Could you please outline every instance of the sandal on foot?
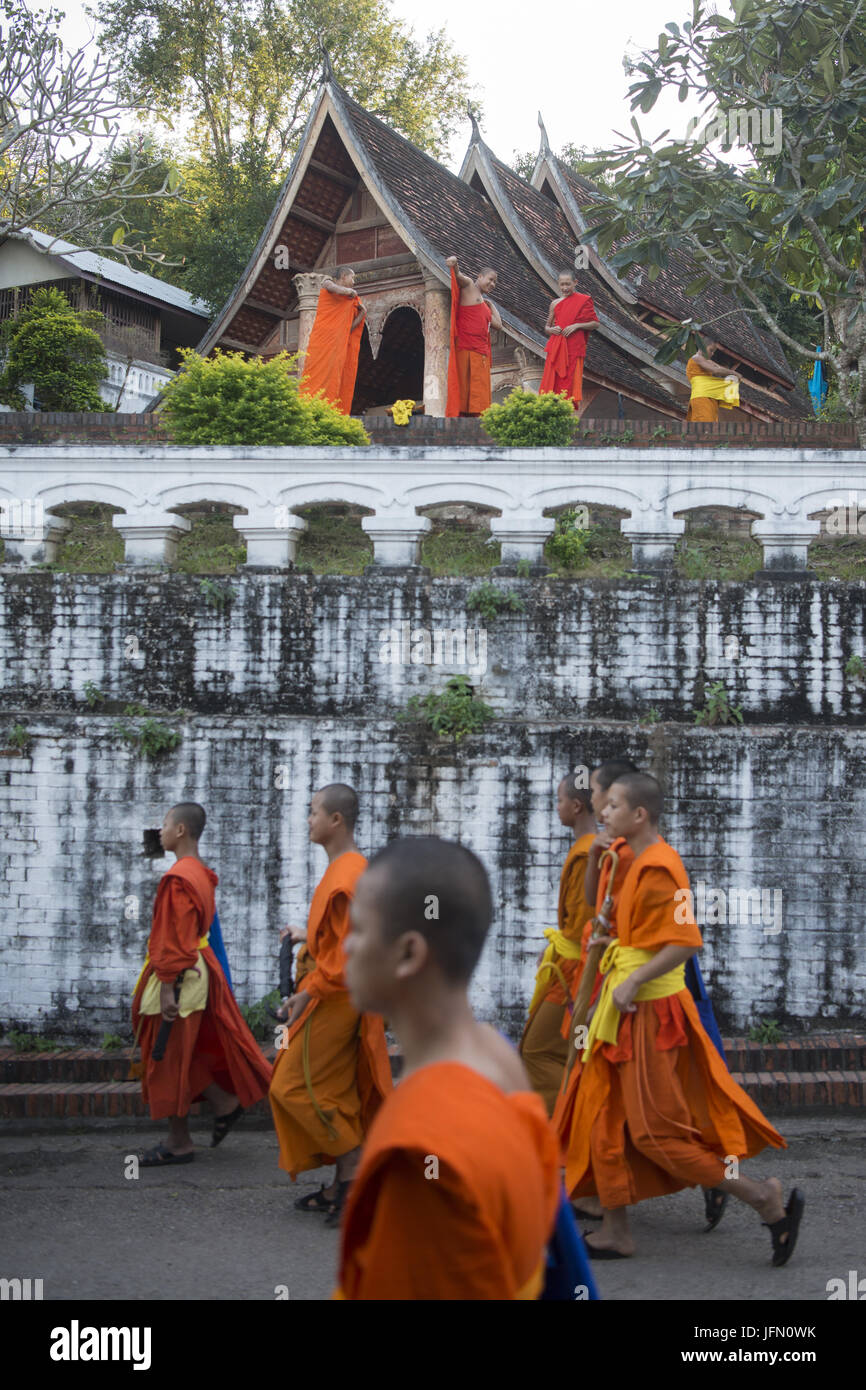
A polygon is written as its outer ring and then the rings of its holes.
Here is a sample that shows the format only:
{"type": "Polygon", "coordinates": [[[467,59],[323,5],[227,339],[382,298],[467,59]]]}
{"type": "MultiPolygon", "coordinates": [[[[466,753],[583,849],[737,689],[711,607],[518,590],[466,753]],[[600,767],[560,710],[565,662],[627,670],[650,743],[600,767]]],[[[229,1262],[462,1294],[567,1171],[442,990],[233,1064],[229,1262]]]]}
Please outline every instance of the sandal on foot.
{"type": "Polygon", "coordinates": [[[773,1252],[771,1264],[778,1267],[786,1264],[794,1250],[805,1205],[805,1199],[797,1188],[793,1188],[785,1209],[785,1217],[773,1223],[762,1223],[770,1230],[773,1252]],[[785,1234],[789,1235],[787,1241],[782,1242],[781,1237],[785,1234]]]}
{"type": "Polygon", "coordinates": [[[233,1111],[225,1115],[216,1117],[213,1126],[211,1148],[218,1146],[238,1121],[243,1112],[243,1107],[239,1104],[233,1111]]]}
{"type": "Polygon", "coordinates": [[[602,1248],[591,1246],[586,1239],[590,1232],[582,1232],[584,1239],[584,1247],[592,1259],[605,1260],[632,1258],[624,1253],[608,1248],[602,1248]]]}
{"type": "Polygon", "coordinates": [[[330,1213],[337,1198],[325,1196],[325,1188],[323,1184],[318,1191],[306,1194],[294,1202],[294,1208],[300,1211],[330,1213]]]}
{"type": "Polygon", "coordinates": [[[349,1180],[338,1184],[337,1196],[331,1200],[329,1212],[325,1222],[326,1226],[336,1227],[340,1225],[343,1209],[353,1181],[349,1180]]]}
{"type": "Polygon", "coordinates": [[[138,1156],[139,1167],[152,1168],[184,1164],[194,1162],[195,1153],[175,1154],[160,1143],[150,1150],[141,1151],[138,1156]]]}
{"type": "Polygon", "coordinates": [[[707,1223],[705,1233],[709,1232],[716,1228],[722,1219],[728,1200],[728,1193],[718,1187],[704,1190],[705,1212],[707,1223]]]}

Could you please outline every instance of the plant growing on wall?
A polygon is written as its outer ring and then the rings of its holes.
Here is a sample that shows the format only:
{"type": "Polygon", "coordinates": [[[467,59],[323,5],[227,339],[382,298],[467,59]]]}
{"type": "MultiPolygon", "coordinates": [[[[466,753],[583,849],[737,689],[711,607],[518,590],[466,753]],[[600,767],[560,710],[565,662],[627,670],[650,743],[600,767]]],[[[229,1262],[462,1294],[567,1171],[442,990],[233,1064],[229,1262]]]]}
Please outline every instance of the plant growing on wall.
{"type": "MultiPolygon", "coordinates": [[[[146,757],[153,758],[176,748],[182,740],[182,732],[163,721],[149,716],[142,705],[127,705],[124,710],[124,715],[130,718],[142,719],[137,727],[120,722],[115,725],[116,734],[146,757]]],[[[174,718],[182,718],[186,711],[176,710],[174,718]]]]}
{"type": "Polygon", "coordinates": [[[35,290],[29,302],[15,317],[0,324],[0,350],[6,353],[4,369],[0,375],[0,400],[15,409],[24,409],[27,403],[20,387],[31,382],[34,388],[34,403],[44,411],[108,411],[114,409],[103,401],[98,386],[108,373],[105,349],[93,326],[102,322],[103,316],[94,310],[76,311],[61,290],[49,286],[35,290]]]}
{"type": "Polygon", "coordinates": [[[98,688],[93,681],[89,680],[84,684],[83,691],[86,700],[91,709],[105,702],[106,697],[98,688]]]}
{"type": "Polygon", "coordinates": [[[217,351],[206,360],[190,348],[182,352],[183,367],[165,389],[163,412],[175,443],[193,445],[265,445],[284,446],[312,444],[345,446],[369,444],[369,437],[359,422],[344,416],[326,401],[301,397],[294,372],[298,357],[284,352],[266,361],[259,357],[247,361],[241,353],[217,351]]]}
{"type": "Polygon", "coordinates": [[[199,589],[204,599],[209,606],[222,610],[229,608],[239,592],[232,587],[221,585],[208,577],[200,581],[199,589]]]}
{"type": "Polygon", "coordinates": [[[866,682],[866,663],[861,655],[852,655],[846,663],[844,670],[846,677],[851,681],[861,683],[866,682]]]}
{"type": "Polygon", "coordinates": [[[499,613],[507,611],[520,612],[525,611],[525,605],[518,594],[501,589],[489,581],[485,581],[469,593],[466,602],[467,611],[478,611],[485,621],[492,621],[499,613]]]}
{"type": "Polygon", "coordinates": [[[766,1044],[775,1044],[781,1041],[783,1035],[777,1019],[762,1019],[749,1030],[749,1040],[766,1044]]]}
{"type": "Polygon", "coordinates": [[[414,696],[409,699],[406,711],[400,718],[422,723],[438,736],[451,736],[457,743],[471,733],[479,732],[494,715],[493,709],[475,695],[471,684],[466,676],[455,676],[447,680],[443,690],[423,696],[414,696]]]}
{"type": "Polygon", "coordinates": [[[483,428],[499,444],[509,447],[564,447],[572,442],[577,417],[572,403],[563,396],[551,393],[537,394],[516,387],[503,402],[491,405],[480,417],[483,428]]]}
{"type": "Polygon", "coordinates": [[[274,989],[261,999],[250,1005],[240,1005],[240,1011],[245,1021],[256,1039],[262,1041],[273,1037],[273,1026],[269,1019],[268,1008],[276,1009],[282,1000],[278,989],[274,989]]]}
{"type": "Polygon", "coordinates": [[[723,681],[717,681],[703,688],[706,701],[703,709],[694,711],[695,724],[709,726],[737,724],[743,724],[742,706],[732,706],[723,681]]]}
{"type": "Polygon", "coordinates": [[[652,707],[642,715],[638,723],[642,727],[654,726],[662,722],[662,716],[660,711],[656,707],[652,707]]]}
{"type": "Polygon", "coordinates": [[[592,528],[579,524],[581,519],[574,508],[569,508],[557,516],[555,530],[546,543],[546,554],[561,567],[568,569],[577,569],[587,560],[592,528]]]}
{"type": "Polygon", "coordinates": [[[26,726],[20,723],[16,723],[6,728],[4,739],[4,745],[6,749],[13,750],[22,754],[28,754],[32,745],[32,736],[26,726]]]}

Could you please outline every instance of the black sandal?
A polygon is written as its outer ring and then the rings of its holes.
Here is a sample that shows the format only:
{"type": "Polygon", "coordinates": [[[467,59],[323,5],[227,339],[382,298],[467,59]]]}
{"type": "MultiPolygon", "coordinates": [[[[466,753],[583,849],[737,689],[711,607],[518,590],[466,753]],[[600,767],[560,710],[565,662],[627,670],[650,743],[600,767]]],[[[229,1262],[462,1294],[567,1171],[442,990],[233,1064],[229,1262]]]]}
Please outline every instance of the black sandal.
{"type": "Polygon", "coordinates": [[[721,1220],[728,1202],[728,1193],[720,1188],[716,1187],[704,1190],[705,1212],[707,1222],[705,1234],[716,1228],[721,1220]]]}
{"type": "Polygon", "coordinates": [[[352,1184],[351,1180],[338,1182],[338,1191],[335,1198],[331,1199],[329,1212],[324,1225],[335,1227],[340,1225],[343,1209],[352,1184]]]}
{"type": "Polygon", "coordinates": [[[336,1198],[325,1196],[325,1185],[322,1185],[318,1191],[307,1194],[294,1202],[294,1208],[300,1211],[331,1213],[336,1198]]]}
{"type": "Polygon", "coordinates": [[[771,1264],[777,1268],[786,1264],[794,1250],[805,1205],[805,1199],[797,1188],[793,1188],[785,1209],[785,1217],[773,1223],[762,1223],[770,1230],[773,1252],[771,1264]],[[781,1237],[785,1234],[789,1235],[787,1241],[782,1242],[781,1237]]]}
{"type": "Polygon", "coordinates": [[[211,1148],[217,1147],[225,1138],[240,1118],[243,1112],[243,1107],[239,1104],[231,1113],[215,1118],[212,1134],[211,1148]]]}
{"type": "Polygon", "coordinates": [[[192,1163],[195,1157],[195,1153],[177,1154],[167,1149],[161,1142],[150,1150],[142,1151],[138,1154],[139,1167],[152,1168],[192,1163]]]}

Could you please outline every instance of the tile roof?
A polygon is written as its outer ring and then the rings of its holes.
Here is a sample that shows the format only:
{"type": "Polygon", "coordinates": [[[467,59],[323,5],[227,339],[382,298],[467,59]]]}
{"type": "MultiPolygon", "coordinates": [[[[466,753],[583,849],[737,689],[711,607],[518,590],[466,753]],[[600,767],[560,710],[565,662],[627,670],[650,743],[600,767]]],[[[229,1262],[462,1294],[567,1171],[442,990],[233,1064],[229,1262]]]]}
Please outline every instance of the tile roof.
{"type": "Polygon", "coordinates": [[[167,306],[184,310],[208,320],[212,314],[205,303],[173,284],[129,267],[123,263],[112,260],[99,253],[79,248],[68,242],[32,228],[25,228],[10,234],[14,238],[29,242],[36,250],[61,259],[72,267],[97,276],[105,283],[116,285],[159,300],[167,306]]]}

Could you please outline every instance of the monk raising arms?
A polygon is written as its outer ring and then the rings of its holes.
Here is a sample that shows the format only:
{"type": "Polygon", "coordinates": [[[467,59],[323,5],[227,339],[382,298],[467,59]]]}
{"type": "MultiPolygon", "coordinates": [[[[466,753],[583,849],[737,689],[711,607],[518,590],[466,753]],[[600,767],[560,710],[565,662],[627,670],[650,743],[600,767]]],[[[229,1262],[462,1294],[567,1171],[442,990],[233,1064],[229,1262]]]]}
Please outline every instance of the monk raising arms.
{"type": "Polygon", "coordinates": [[[349,997],[345,976],[345,941],[349,928],[349,909],[357,883],[368,862],[355,845],[354,830],[358,814],[358,798],[352,787],[333,783],[313,795],[308,822],[311,841],[325,849],[330,863],[312,898],[307,928],[308,959],[296,994],[288,1001],[288,1016],[277,1054],[269,1096],[280,1147],[280,1166],[295,1179],[297,1173],[336,1162],[335,1181],[295,1202],[299,1210],[326,1213],[329,1224],[336,1225],[358,1161],[362,1140],[380,1103],[392,1084],[382,1017],[365,1013],[360,1016],[349,997]]]}
{"type": "Polygon", "coordinates": [[[595,839],[595,823],[591,808],[589,791],[578,786],[575,774],[571,772],[560,782],[557,791],[557,812],[560,823],[571,830],[573,838],[561,872],[558,906],[558,929],[549,928],[544,933],[549,942],[540,959],[535,988],[520,1048],[520,1052],[533,1088],[542,1097],[549,1115],[553,1111],[568,1053],[568,1028],[563,1025],[570,1015],[571,1000],[570,986],[581,960],[581,937],[591,910],[583,893],[589,847],[595,839]]]}
{"type": "Polygon", "coordinates": [[[599,324],[591,296],[577,292],[575,279],[571,271],[562,271],[558,280],[560,297],[551,302],[544,330],[550,335],[547,343],[545,367],[538,393],[566,394],[576,409],[582,400],[583,371],[586,355],[588,334],[598,328],[599,324]]]}
{"type": "Polygon", "coordinates": [[[326,277],[321,284],[315,319],[305,354],[300,389],[301,394],[312,397],[320,394],[348,416],[351,412],[363,326],[366,311],[354,287],[355,273],[351,268],[341,267],[336,270],[334,278],[326,277]]]}
{"type": "Polygon", "coordinates": [[[456,255],[445,260],[451,270],[452,284],[451,326],[446,417],[478,416],[491,405],[491,355],[490,328],[502,329],[502,322],[498,310],[486,297],[496,288],[497,272],[488,266],[482,269],[475,280],[460,271],[456,255]]]}
{"type": "Polygon", "coordinates": [[[720,344],[713,340],[708,340],[705,353],[695,353],[687,362],[686,373],[691,386],[691,395],[686,417],[686,421],[705,422],[717,422],[719,418],[719,401],[717,387],[719,383],[709,379],[733,377],[739,383],[739,377],[731,369],[719,365],[713,358],[720,344]],[[707,389],[713,389],[716,396],[700,395],[707,389]]]}
{"type": "Polygon", "coordinates": [[[603,816],[610,833],[625,838],[634,856],[619,896],[616,937],[603,960],[604,986],[591,1022],[567,1145],[566,1188],[574,1196],[597,1190],[605,1213],[600,1232],[585,1243],[595,1258],[621,1258],[635,1253],[627,1215],[627,1205],[689,1186],[720,1187],[755,1210],[770,1228],[774,1266],[786,1263],[794,1249],[804,1205],[800,1192],[793,1188],[786,1206],[778,1179],[759,1181],[740,1174],[741,1161],[768,1146],[785,1147],[784,1140],[728,1072],[702,1025],[684,978],[685,962],[702,943],[688,906],[689,880],[678,854],[657,834],[663,799],[658,781],[645,773],[625,774],[611,786],[603,816]]]}
{"type": "Polygon", "coordinates": [[[207,816],[197,803],[180,803],[167,812],[159,835],[163,848],[176,856],[176,864],[162,876],[156,895],[147,958],[133,998],[133,1025],[140,1039],[144,1098],[154,1119],[169,1118],[169,1140],[140,1155],[140,1167],[161,1167],[194,1161],[194,1149],[187,1121],[191,1104],[202,1097],[210,1100],[215,1116],[211,1147],[220,1144],[244,1110],[267,1094],[271,1069],[242,1017],[207,935],[215,914],[214,890],[219,879],[199,858],[198,846],[207,816]],[[162,1025],[168,1025],[168,1037],[161,1060],[153,1056],[162,1025]]]}
{"type": "Polygon", "coordinates": [[[546,1246],[554,1225],[559,1193],[559,1153],[540,1098],[532,1093],[516,1052],[492,1027],[475,1022],[466,991],[493,916],[490,887],[484,867],[467,848],[433,838],[394,840],[372,860],[352,903],[352,930],[347,943],[347,977],[356,1007],[386,1012],[399,1038],[405,1059],[404,1078],[383,1105],[371,1129],[344,1216],[338,1297],[354,1300],[504,1300],[537,1298],[543,1284],[546,1246]]]}

